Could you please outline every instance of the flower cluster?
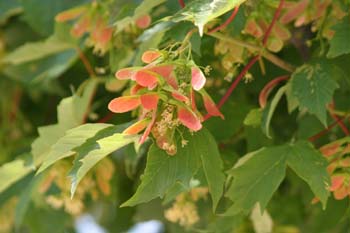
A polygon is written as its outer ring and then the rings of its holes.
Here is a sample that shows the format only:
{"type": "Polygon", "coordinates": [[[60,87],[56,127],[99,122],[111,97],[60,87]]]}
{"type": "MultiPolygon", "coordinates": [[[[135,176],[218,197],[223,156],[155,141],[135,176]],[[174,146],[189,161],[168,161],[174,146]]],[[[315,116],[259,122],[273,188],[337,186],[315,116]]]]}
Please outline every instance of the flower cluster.
{"type": "Polygon", "coordinates": [[[96,167],[93,173],[90,173],[82,179],[81,184],[76,190],[74,199],[71,198],[70,193],[70,180],[66,176],[70,168],[70,163],[67,161],[62,161],[54,165],[55,167],[49,171],[48,175],[40,185],[39,192],[46,195],[45,200],[47,204],[56,209],[62,209],[66,212],[73,215],[80,215],[84,210],[84,201],[87,196],[90,196],[93,200],[97,200],[101,194],[107,196],[111,194],[111,188],[110,183],[115,169],[113,163],[108,159],[103,159],[96,167]],[[53,186],[57,186],[62,192],[57,193],[48,192],[53,186]]]}
{"type": "Polygon", "coordinates": [[[337,141],[325,146],[320,149],[323,154],[330,162],[330,163],[327,169],[331,177],[331,182],[330,191],[333,192],[334,198],[338,200],[345,199],[348,195],[350,198],[350,175],[349,171],[350,165],[350,156],[349,158],[350,150],[350,143],[346,141],[337,141]]]}
{"type": "Polygon", "coordinates": [[[182,226],[186,227],[190,227],[196,223],[200,220],[195,202],[200,201],[198,200],[207,198],[208,188],[198,187],[193,189],[188,193],[182,193],[176,197],[176,199],[171,208],[170,208],[165,211],[165,218],[171,222],[177,223],[182,226]]]}
{"type": "MultiPolygon", "coordinates": [[[[195,98],[195,93],[199,93],[202,97],[205,108],[210,115],[223,117],[211,98],[203,88],[207,79],[201,70],[194,62],[182,59],[171,59],[168,53],[163,51],[146,51],[142,56],[142,61],[148,65],[141,67],[131,67],[122,69],[116,72],[116,78],[120,80],[131,80],[133,85],[130,89],[130,95],[119,97],[114,99],[109,103],[108,108],[113,112],[118,113],[122,113],[138,109],[140,120],[124,131],[125,134],[137,134],[144,130],[140,143],[142,144],[151,133],[155,139],[158,146],[171,155],[175,154],[177,150],[174,134],[179,125],[183,125],[192,131],[199,131],[202,127],[202,116],[198,110],[195,98]]],[[[187,144],[184,139],[182,145],[187,144]]]]}

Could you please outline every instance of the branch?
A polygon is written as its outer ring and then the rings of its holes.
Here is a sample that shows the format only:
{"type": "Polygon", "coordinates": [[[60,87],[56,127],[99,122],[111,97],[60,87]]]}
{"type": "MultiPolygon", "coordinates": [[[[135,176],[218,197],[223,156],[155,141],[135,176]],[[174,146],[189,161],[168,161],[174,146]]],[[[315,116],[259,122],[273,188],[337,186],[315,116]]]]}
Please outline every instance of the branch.
{"type": "MultiPolygon", "coordinates": [[[[345,124],[343,121],[344,120],[340,118],[335,114],[330,111],[329,112],[331,116],[337,123],[347,137],[348,135],[349,137],[350,133],[345,124]]],[[[330,110],[334,110],[334,102],[332,102],[329,106],[330,110]]]]}
{"type": "Polygon", "coordinates": [[[309,141],[312,142],[313,142],[319,138],[326,134],[332,129],[336,126],[337,126],[339,122],[345,119],[347,117],[343,117],[339,118],[325,129],[314,135],[308,138],[309,141]]]}
{"type": "MultiPolygon", "coordinates": [[[[231,85],[230,87],[225,94],[221,99],[217,105],[218,108],[220,109],[230,96],[241,80],[244,76],[250,69],[259,59],[262,55],[263,53],[253,57],[250,61],[243,69],[231,85]]],[[[271,32],[271,31],[275,24],[280,14],[283,7],[284,1],[285,0],[280,0],[280,4],[275,12],[272,22],[270,24],[268,29],[265,34],[263,40],[263,44],[265,48],[266,42],[267,40],[271,32]]],[[[208,114],[204,117],[204,121],[208,119],[212,116],[208,114]]]]}
{"type": "Polygon", "coordinates": [[[114,114],[115,113],[110,112],[108,113],[104,116],[104,117],[99,120],[98,119],[98,123],[105,123],[109,121],[109,120],[113,118],[114,114]]]}
{"type": "Polygon", "coordinates": [[[80,59],[83,63],[85,68],[89,74],[91,78],[92,77],[95,77],[96,75],[91,64],[83,52],[79,47],[76,47],[76,49],[78,53],[80,59]]]}
{"type": "MultiPolygon", "coordinates": [[[[233,82],[230,87],[226,92],[217,105],[218,109],[219,107],[220,109],[227,100],[235,89],[241,80],[244,76],[249,70],[258,60],[260,56],[259,55],[255,55],[250,61],[243,69],[237,77],[233,82]]],[[[204,121],[210,118],[212,116],[208,114],[204,116],[204,121]]]]}
{"type": "Polygon", "coordinates": [[[259,104],[261,108],[264,108],[266,105],[267,99],[270,93],[273,89],[278,84],[281,82],[289,79],[289,75],[283,75],[285,76],[281,76],[274,79],[265,85],[265,86],[261,91],[259,95],[259,104]]]}
{"type": "Polygon", "coordinates": [[[210,34],[220,30],[224,28],[233,21],[239,10],[239,6],[235,7],[230,16],[224,23],[213,29],[208,32],[210,34]]]}
{"type": "Polygon", "coordinates": [[[266,50],[262,51],[261,47],[257,46],[257,45],[240,40],[234,38],[226,37],[220,33],[214,32],[216,33],[213,33],[207,34],[217,39],[231,43],[248,49],[252,51],[260,52],[262,57],[263,57],[280,68],[289,72],[293,72],[295,69],[295,67],[287,62],[281,59],[275,55],[271,53],[266,50]]]}
{"type": "Polygon", "coordinates": [[[21,89],[18,87],[16,87],[13,95],[12,102],[12,106],[9,115],[9,120],[10,122],[14,122],[16,120],[18,111],[19,110],[19,106],[22,98],[23,93],[21,89]]]}
{"type": "Polygon", "coordinates": [[[179,3],[182,9],[183,7],[184,9],[185,5],[184,0],[178,0],[179,3]]]}
{"type": "Polygon", "coordinates": [[[263,45],[266,46],[267,41],[271,33],[273,28],[277,21],[280,15],[283,8],[284,2],[284,0],[280,0],[279,6],[278,7],[275,12],[273,19],[268,28],[266,32],[265,33],[263,40],[263,45]]]}

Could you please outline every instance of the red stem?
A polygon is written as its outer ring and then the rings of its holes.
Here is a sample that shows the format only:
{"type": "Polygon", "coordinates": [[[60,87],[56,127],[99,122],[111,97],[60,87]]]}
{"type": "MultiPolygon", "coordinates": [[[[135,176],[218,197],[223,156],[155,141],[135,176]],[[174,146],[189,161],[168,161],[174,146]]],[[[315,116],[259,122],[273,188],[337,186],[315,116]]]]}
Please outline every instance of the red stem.
{"type": "MultiPolygon", "coordinates": [[[[239,83],[244,76],[255,63],[259,60],[260,56],[261,55],[255,55],[250,61],[243,69],[231,85],[230,87],[225,94],[221,99],[217,105],[218,108],[220,109],[224,103],[225,103],[239,83]]],[[[268,38],[276,22],[281,13],[283,7],[284,1],[285,0],[280,0],[280,3],[278,7],[275,12],[273,19],[270,24],[266,32],[265,33],[263,40],[263,44],[265,47],[268,38]]],[[[208,119],[212,116],[208,114],[204,116],[204,120],[208,119]]]]}
{"type": "Polygon", "coordinates": [[[109,113],[99,120],[98,123],[105,123],[109,121],[109,120],[113,118],[114,114],[115,113],[110,112],[109,113]]]}
{"type": "Polygon", "coordinates": [[[78,46],[76,49],[78,53],[80,59],[83,63],[87,71],[91,77],[95,77],[96,76],[92,66],[91,64],[83,52],[78,46]]]}
{"type": "Polygon", "coordinates": [[[264,108],[266,105],[267,99],[270,93],[273,89],[278,84],[282,81],[287,80],[289,79],[289,75],[283,75],[285,76],[281,76],[274,79],[265,85],[265,86],[261,91],[259,95],[259,104],[261,108],[264,108]]]}
{"type": "MultiPolygon", "coordinates": [[[[241,80],[244,76],[249,70],[258,60],[260,56],[259,55],[255,55],[250,61],[243,69],[241,72],[233,82],[230,87],[226,92],[217,105],[218,108],[220,109],[230,96],[237,86],[241,80]]],[[[206,120],[210,118],[212,116],[208,114],[204,116],[204,120],[206,120]]]]}
{"type": "Polygon", "coordinates": [[[230,16],[224,23],[213,29],[208,32],[209,34],[212,33],[213,33],[220,30],[224,28],[233,21],[239,10],[239,6],[235,7],[230,16]]]}
{"type": "MultiPolygon", "coordinates": [[[[335,120],[344,133],[345,135],[349,136],[350,134],[350,133],[345,124],[343,121],[344,120],[338,117],[338,116],[334,114],[330,112],[331,117],[335,120]]],[[[334,102],[332,102],[329,106],[332,111],[334,108],[334,102]]]]}
{"type": "Polygon", "coordinates": [[[183,7],[184,9],[185,5],[184,0],[179,0],[179,3],[182,9],[183,7]]]}
{"type": "Polygon", "coordinates": [[[265,33],[263,40],[263,45],[266,46],[267,41],[271,33],[273,28],[279,17],[283,8],[284,2],[284,0],[280,0],[279,6],[278,7],[275,12],[273,19],[268,28],[266,32],[265,33]]]}
{"type": "Polygon", "coordinates": [[[338,125],[338,123],[344,119],[346,118],[344,117],[340,117],[342,118],[339,118],[325,129],[314,135],[308,138],[309,141],[312,142],[313,142],[322,136],[326,134],[332,129],[336,126],[338,125]]]}
{"type": "Polygon", "coordinates": [[[217,108],[221,108],[224,103],[225,103],[239,83],[244,76],[250,69],[258,60],[259,59],[259,55],[255,55],[250,61],[243,69],[241,72],[234,81],[231,85],[230,87],[222,98],[219,102],[217,106],[219,107],[217,108]]]}

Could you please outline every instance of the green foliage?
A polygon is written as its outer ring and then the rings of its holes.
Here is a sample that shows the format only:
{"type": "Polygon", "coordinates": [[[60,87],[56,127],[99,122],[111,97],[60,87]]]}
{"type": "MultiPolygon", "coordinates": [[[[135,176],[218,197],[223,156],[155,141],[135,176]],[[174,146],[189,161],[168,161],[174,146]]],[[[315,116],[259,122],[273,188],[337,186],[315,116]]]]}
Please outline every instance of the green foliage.
{"type": "Polygon", "coordinates": [[[108,124],[85,124],[69,130],[68,130],[63,137],[59,139],[56,143],[51,146],[50,151],[43,160],[43,164],[39,167],[38,173],[43,171],[53,164],[60,160],[75,154],[74,149],[75,148],[81,145],[88,139],[94,136],[98,132],[112,125],[108,124]]]}
{"type": "Polygon", "coordinates": [[[5,164],[0,167],[0,193],[2,192],[11,185],[31,172],[34,171],[34,167],[30,162],[25,160],[26,159],[17,159],[5,164]]]}
{"type": "Polygon", "coordinates": [[[293,73],[291,83],[292,92],[294,96],[298,101],[300,109],[306,108],[308,112],[316,115],[322,123],[326,126],[327,124],[327,105],[332,101],[332,97],[335,91],[338,87],[337,83],[334,79],[332,73],[332,66],[323,60],[304,65],[300,67],[293,73]]]}
{"type": "Polygon", "coordinates": [[[307,182],[313,192],[321,201],[325,208],[329,194],[328,188],[330,184],[330,180],[326,170],[327,162],[319,152],[318,152],[308,143],[302,141],[295,144],[264,148],[246,155],[237,163],[230,173],[233,177],[232,183],[226,195],[233,201],[233,205],[229,209],[226,214],[234,215],[242,211],[247,212],[251,210],[256,203],[259,203],[262,209],[265,209],[273,194],[281,183],[285,175],[285,171],[287,166],[294,170],[298,176],[307,182]]]}
{"type": "Polygon", "coordinates": [[[192,21],[199,29],[199,33],[202,37],[203,34],[204,26],[210,21],[214,19],[236,7],[247,0],[219,0],[215,1],[205,0],[194,0],[185,6],[184,9],[179,12],[178,15],[173,16],[172,21],[178,22],[181,20],[188,20],[192,21]]]}
{"type": "Polygon", "coordinates": [[[2,61],[16,65],[17,65],[38,59],[54,54],[70,49],[73,49],[72,44],[64,42],[59,39],[55,36],[49,38],[43,42],[35,42],[26,44],[21,47],[20,47],[13,52],[6,56],[2,61]]]}
{"type": "Polygon", "coordinates": [[[71,194],[73,198],[73,196],[79,183],[91,168],[95,166],[98,162],[111,153],[125,146],[130,143],[135,142],[139,138],[136,136],[126,136],[120,133],[114,133],[114,134],[102,138],[98,137],[91,140],[85,143],[79,148],[77,150],[77,156],[75,160],[71,171],[69,175],[72,181],[71,190],[71,194]]]}
{"type": "Polygon", "coordinates": [[[188,134],[183,135],[184,139],[188,140],[188,144],[182,148],[181,143],[181,139],[178,140],[178,152],[177,156],[170,157],[161,149],[154,145],[150,148],[147,159],[148,161],[140,185],[137,189],[135,194],[126,202],[121,206],[133,206],[145,202],[147,202],[157,197],[163,198],[169,190],[179,183],[189,189],[191,184],[191,181],[199,170],[203,170],[211,192],[214,210],[217,205],[223,191],[224,177],[222,171],[222,163],[215,141],[207,130],[204,129],[192,136],[188,134]]]}
{"type": "Polygon", "coordinates": [[[350,46],[348,42],[348,38],[350,37],[350,26],[349,19],[348,17],[344,17],[344,19],[333,27],[335,31],[335,35],[334,36],[330,41],[330,48],[327,55],[329,58],[333,58],[341,55],[350,53],[350,46]]]}
{"type": "Polygon", "coordinates": [[[68,130],[82,124],[86,117],[90,101],[92,96],[95,89],[96,82],[92,80],[88,82],[87,81],[85,89],[81,96],[78,93],[70,97],[63,99],[58,106],[57,111],[57,115],[58,123],[53,125],[45,126],[38,129],[39,133],[39,137],[33,142],[32,147],[32,152],[34,159],[34,163],[37,165],[41,164],[50,152],[51,146],[55,144],[65,133],[68,130]]]}
{"type": "Polygon", "coordinates": [[[18,0],[21,2],[24,12],[24,19],[28,22],[31,27],[42,35],[47,36],[52,34],[54,30],[54,17],[60,12],[86,2],[86,0],[61,0],[45,1],[45,2],[38,0],[18,0]]]}
{"type": "Polygon", "coordinates": [[[285,92],[286,92],[286,87],[281,87],[276,94],[269,105],[265,108],[262,114],[262,130],[266,135],[267,137],[271,138],[270,131],[270,125],[272,118],[274,112],[277,106],[277,105],[285,92]]]}

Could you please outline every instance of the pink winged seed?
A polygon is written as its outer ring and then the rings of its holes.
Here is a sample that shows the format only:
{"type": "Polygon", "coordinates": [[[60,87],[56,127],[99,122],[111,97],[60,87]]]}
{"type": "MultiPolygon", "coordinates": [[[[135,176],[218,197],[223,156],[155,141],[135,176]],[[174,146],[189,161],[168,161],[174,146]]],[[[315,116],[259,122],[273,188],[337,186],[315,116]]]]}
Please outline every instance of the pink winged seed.
{"type": "Polygon", "coordinates": [[[148,110],[152,110],[156,109],[158,104],[159,98],[158,94],[156,93],[146,93],[148,94],[141,95],[140,99],[143,107],[148,110]]]}
{"type": "Polygon", "coordinates": [[[146,128],[150,121],[149,119],[145,119],[141,120],[128,127],[128,128],[123,131],[123,134],[129,134],[127,135],[137,134],[146,128]]]}
{"type": "Polygon", "coordinates": [[[204,96],[203,94],[203,99],[205,108],[210,115],[214,116],[218,116],[222,118],[223,120],[224,118],[223,114],[219,111],[219,110],[214,102],[209,95],[205,94],[204,96]]]}
{"type": "Polygon", "coordinates": [[[144,52],[141,58],[141,59],[143,62],[148,64],[154,61],[162,55],[160,52],[156,51],[148,51],[144,52]]]}
{"type": "Polygon", "coordinates": [[[170,94],[172,94],[172,98],[173,97],[177,100],[183,102],[188,102],[190,101],[188,97],[184,95],[177,91],[174,91],[170,94]]]}
{"type": "Polygon", "coordinates": [[[331,184],[332,182],[330,189],[330,191],[334,191],[339,189],[343,184],[345,179],[345,177],[340,175],[336,175],[338,176],[333,176],[331,179],[331,184]]]}
{"type": "Polygon", "coordinates": [[[131,79],[131,78],[135,72],[136,71],[132,68],[124,68],[119,70],[118,70],[115,75],[116,78],[120,80],[124,80],[131,79]]]}
{"type": "Polygon", "coordinates": [[[162,65],[158,66],[154,66],[148,69],[150,71],[152,71],[158,74],[163,77],[166,82],[175,89],[178,89],[178,86],[177,81],[174,75],[172,75],[172,70],[173,72],[174,66],[172,65],[162,65]]]}
{"type": "Polygon", "coordinates": [[[140,29],[144,29],[149,27],[151,23],[152,19],[151,19],[150,15],[146,14],[147,15],[144,15],[136,19],[135,23],[140,29]]]}
{"type": "Polygon", "coordinates": [[[192,76],[191,83],[194,90],[199,91],[205,85],[206,79],[204,75],[201,70],[197,67],[192,67],[191,72],[192,76]]]}
{"type": "Polygon", "coordinates": [[[134,78],[135,76],[135,81],[140,85],[144,87],[147,87],[151,89],[155,87],[157,85],[158,81],[156,75],[149,71],[145,70],[141,70],[136,72],[134,78]]]}
{"type": "Polygon", "coordinates": [[[197,117],[194,113],[183,107],[178,106],[178,117],[181,123],[191,130],[196,131],[200,130],[202,127],[199,117],[197,117]]]}
{"type": "Polygon", "coordinates": [[[141,103],[139,96],[122,96],[124,97],[119,97],[112,100],[108,105],[108,109],[113,112],[116,113],[122,113],[130,111],[137,108],[141,103]]]}
{"type": "Polygon", "coordinates": [[[157,111],[155,109],[152,114],[152,118],[150,123],[148,125],[145,131],[141,137],[139,143],[142,144],[143,144],[151,132],[153,126],[156,120],[157,115],[157,111]]]}

